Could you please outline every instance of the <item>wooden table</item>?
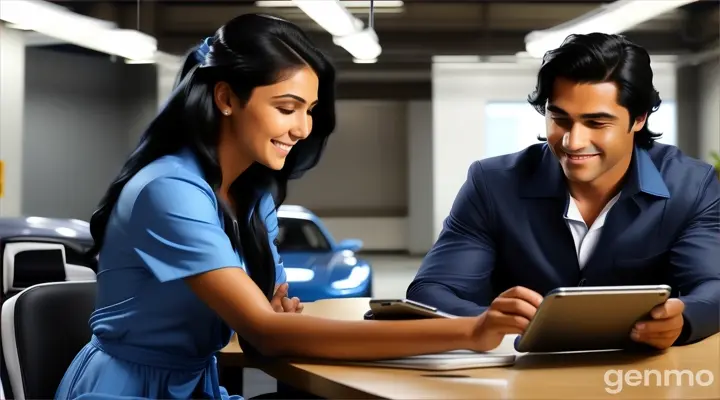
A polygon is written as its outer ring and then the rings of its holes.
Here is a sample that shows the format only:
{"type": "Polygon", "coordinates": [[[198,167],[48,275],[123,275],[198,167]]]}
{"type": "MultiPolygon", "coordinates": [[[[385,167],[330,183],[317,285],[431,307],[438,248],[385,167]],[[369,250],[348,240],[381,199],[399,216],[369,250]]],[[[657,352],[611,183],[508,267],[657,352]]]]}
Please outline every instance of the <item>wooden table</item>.
{"type": "MultiPolygon", "coordinates": [[[[515,366],[504,368],[487,368],[436,373],[432,372],[381,368],[297,363],[282,360],[265,364],[249,364],[242,355],[242,351],[235,340],[219,354],[220,363],[226,365],[243,365],[261,369],[280,381],[325,398],[447,399],[591,399],[614,398],[655,399],[720,399],[720,335],[716,335],[696,344],[672,348],[661,354],[646,355],[617,352],[602,352],[546,355],[524,354],[519,356],[515,366]]],[[[368,309],[368,298],[357,299],[325,300],[306,304],[304,314],[344,320],[359,320],[368,309]]],[[[512,341],[506,341],[502,346],[507,346],[512,341]]]]}

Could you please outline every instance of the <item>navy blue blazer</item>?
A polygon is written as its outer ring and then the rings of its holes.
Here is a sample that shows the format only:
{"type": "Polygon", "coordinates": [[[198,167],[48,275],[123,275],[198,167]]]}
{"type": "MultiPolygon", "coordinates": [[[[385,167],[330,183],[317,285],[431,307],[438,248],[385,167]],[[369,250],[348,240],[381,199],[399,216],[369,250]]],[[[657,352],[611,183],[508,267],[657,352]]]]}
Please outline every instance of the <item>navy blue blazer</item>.
{"type": "Polygon", "coordinates": [[[580,270],[572,236],[563,217],[569,200],[565,178],[560,165],[545,143],[540,143],[517,153],[477,161],[470,166],[467,179],[458,194],[437,241],[427,255],[407,292],[407,298],[435,306],[449,313],[466,316],[478,315],[502,292],[514,286],[524,286],[544,295],[556,287],[618,285],[667,284],[673,288],[672,296],[685,301],[685,328],[676,344],[693,343],[720,331],[720,183],[712,166],[684,155],[676,147],[656,143],[649,151],[636,148],[619,200],[608,213],[598,244],[584,268],[580,270]]]}

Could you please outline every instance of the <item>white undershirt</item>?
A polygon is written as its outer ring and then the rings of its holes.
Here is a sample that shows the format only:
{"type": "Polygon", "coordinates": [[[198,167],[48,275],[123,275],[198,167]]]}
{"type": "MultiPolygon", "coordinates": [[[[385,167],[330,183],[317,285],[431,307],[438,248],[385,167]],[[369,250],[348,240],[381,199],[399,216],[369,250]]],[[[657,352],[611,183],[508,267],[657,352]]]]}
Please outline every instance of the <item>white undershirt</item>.
{"type": "Polygon", "coordinates": [[[574,241],[580,269],[583,269],[594,250],[600,237],[605,220],[609,211],[619,198],[620,194],[611,199],[590,227],[588,228],[578,208],[575,199],[568,193],[569,201],[567,212],[564,216],[566,223],[572,234],[574,241]]]}

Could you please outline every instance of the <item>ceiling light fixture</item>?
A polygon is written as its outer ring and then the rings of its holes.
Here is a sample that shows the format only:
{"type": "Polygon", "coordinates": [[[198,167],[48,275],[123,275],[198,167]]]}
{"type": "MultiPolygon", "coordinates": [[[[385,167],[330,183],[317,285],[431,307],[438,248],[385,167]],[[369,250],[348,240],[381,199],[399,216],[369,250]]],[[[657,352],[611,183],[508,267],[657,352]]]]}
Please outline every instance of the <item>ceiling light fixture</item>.
{"type": "Polygon", "coordinates": [[[527,53],[533,57],[542,58],[547,51],[558,48],[569,34],[585,34],[599,32],[610,34],[617,34],[629,30],[635,26],[667,12],[698,0],[618,0],[610,4],[601,7],[577,18],[549,29],[529,33],[525,39],[527,53]]]}
{"type": "Polygon", "coordinates": [[[372,23],[373,18],[372,13],[374,7],[371,7],[370,26],[365,28],[363,22],[354,16],[337,0],[293,0],[294,4],[319,25],[333,36],[333,42],[344,49],[353,56],[356,61],[365,60],[376,60],[382,51],[377,35],[373,28],[372,23]]]}
{"type": "MultiPolygon", "coordinates": [[[[256,1],[254,5],[258,7],[277,8],[290,8],[296,6],[294,1],[267,0],[265,1],[256,1]]],[[[400,8],[404,6],[404,1],[378,0],[374,0],[374,7],[379,8],[400,8]]],[[[370,1],[361,1],[349,0],[345,1],[341,0],[340,3],[347,8],[370,8],[370,1]]]]}
{"type": "Polygon", "coordinates": [[[377,60],[382,51],[382,49],[378,42],[378,38],[374,30],[366,29],[365,30],[345,36],[333,38],[333,42],[347,51],[353,56],[356,61],[363,60],[377,60]]]}
{"type": "Polygon", "coordinates": [[[337,0],[294,0],[293,3],[308,16],[324,29],[334,36],[343,36],[355,33],[363,28],[363,22],[355,17],[337,0]]]}
{"type": "Polygon", "coordinates": [[[152,58],[157,50],[157,42],[155,38],[135,30],[126,30],[116,29],[114,24],[101,20],[77,14],[63,7],[42,0],[13,0],[3,2],[0,12],[0,20],[15,25],[86,48],[132,60],[144,60],[152,58]]]}

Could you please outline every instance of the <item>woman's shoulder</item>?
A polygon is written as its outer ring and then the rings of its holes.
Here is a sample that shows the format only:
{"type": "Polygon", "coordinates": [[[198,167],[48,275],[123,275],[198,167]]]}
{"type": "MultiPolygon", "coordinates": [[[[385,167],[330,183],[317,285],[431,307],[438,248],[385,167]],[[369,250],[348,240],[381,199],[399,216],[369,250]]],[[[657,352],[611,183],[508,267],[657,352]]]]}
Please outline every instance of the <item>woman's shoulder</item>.
{"type": "Polygon", "coordinates": [[[201,201],[217,209],[218,203],[214,192],[195,165],[191,164],[178,155],[170,155],[159,158],[143,168],[129,180],[123,189],[118,203],[121,208],[124,204],[128,213],[140,203],[148,203],[157,208],[164,208],[168,205],[180,203],[194,203],[201,201]]]}

